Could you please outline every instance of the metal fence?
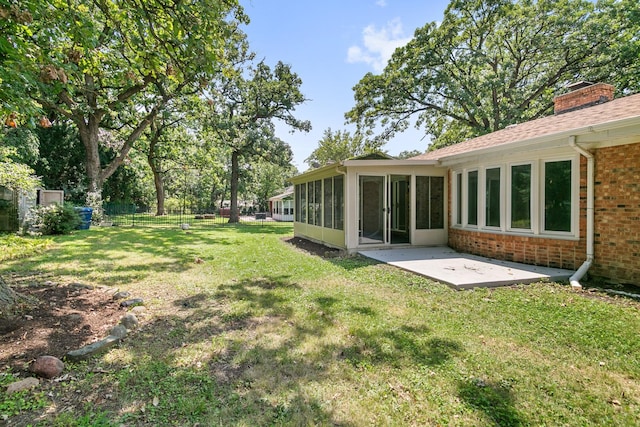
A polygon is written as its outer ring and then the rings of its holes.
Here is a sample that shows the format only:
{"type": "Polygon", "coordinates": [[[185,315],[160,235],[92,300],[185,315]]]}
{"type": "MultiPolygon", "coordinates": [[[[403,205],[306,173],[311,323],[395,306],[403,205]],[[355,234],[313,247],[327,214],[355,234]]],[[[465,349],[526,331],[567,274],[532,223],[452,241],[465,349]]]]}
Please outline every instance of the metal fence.
{"type": "MultiPolygon", "coordinates": [[[[155,207],[151,206],[147,207],[130,204],[103,203],[104,216],[103,223],[115,226],[179,227],[188,223],[188,227],[203,226],[225,225],[229,224],[229,215],[228,210],[213,212],[203,212],[187,208],[181,209],[166,209],[164,215],[157,216],[155,207]]],[[[290,226],[292,222],[279,222],[272,219],[269,213],[245,213],[240,215],[240,223],[248,225],[260,225],[264,224],[290,226]]]]}

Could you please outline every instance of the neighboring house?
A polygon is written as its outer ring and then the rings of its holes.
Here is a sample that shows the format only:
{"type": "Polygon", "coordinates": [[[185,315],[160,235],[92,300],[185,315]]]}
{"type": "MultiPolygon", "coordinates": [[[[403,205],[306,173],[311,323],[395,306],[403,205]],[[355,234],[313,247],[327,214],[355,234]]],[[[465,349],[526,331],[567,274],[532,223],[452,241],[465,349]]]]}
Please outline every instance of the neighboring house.
{"type": "Polygon", "coordinates": [[[286,189],[283,193],[270,198],[269,199],[269,210],[273,219],[277,221],[293,221],[294,217],[294,187],[292,186],[286,189]]]}
{"type": "Polygon", "coordinates": [[[15,191],[0,185],[0,231],[9,232],[17,231],[23,221],[25,216],[29,209],[36,205],[40,205],[47,206],[54,203],[62,204],[64,200],[64,192],[61,190],[50,190],[38,189],[32,192],[15,191]]]}
{"type": "Polygon", "coordinates": [[[294,234],[354,252],[362,249],[391,247],[395,245],[448,245],[458,251],[524,263],[578,270],[572,279],[576,284],[587,270],[594,275],[625,283],[640,283],[640,94],[613,100],[614,89],[611,85],[582,83],[555,99],[555,115],[520,124],[406,160],[350,160],[308,172],[295,178],[297,211],[294,226],[294,234]],[[326,199],[335,215],[344,217],[344,229],[337,229],[326,215],[328,209],[326,199]],[[336,206],[335,192],[344,195],[343,207],[336,206]],[[335,179],[344,182],[343,188],[336,191],[335,179]],[[446,209],[439,217],[438,210],[443,204],[446,209]]]}

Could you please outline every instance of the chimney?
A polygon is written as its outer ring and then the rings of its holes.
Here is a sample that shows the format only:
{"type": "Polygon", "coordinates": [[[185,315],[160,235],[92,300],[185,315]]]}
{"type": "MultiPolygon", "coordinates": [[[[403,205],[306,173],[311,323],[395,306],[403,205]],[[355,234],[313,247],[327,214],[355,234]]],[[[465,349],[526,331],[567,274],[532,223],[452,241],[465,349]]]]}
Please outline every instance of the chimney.
{"type": "Polygon", "coordinates": [[[554,114],[560,114],[600,104],[613,100],[614,96],[615,87],[611,85],[603,83],[594,83],[583,81],[567,86],[570,92],[554,98],[554,114]]]}

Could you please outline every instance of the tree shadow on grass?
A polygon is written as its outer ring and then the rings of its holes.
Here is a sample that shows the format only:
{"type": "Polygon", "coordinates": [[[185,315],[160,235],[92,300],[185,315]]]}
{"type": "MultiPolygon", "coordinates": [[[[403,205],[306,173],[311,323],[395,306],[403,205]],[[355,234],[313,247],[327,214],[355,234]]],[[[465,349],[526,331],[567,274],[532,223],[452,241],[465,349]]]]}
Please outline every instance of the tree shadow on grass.
{"type": "Polygon", "coordinates": [[[93,393],[104,394],[117,382],[117,401],[103,401],[97,409],[120,414],[119,422],[150,425],[174,423],[210,425],[355,425],[342,413],[334,412],[333,405],[342,406],[323,394],[337,379],[336,372],[367,366],[381,369],[410,366],[438,366],[463,352],[462,344],[436,335],[428,325],[418,322],[408,325],[393,325],[383,319],[387,314],[353,301],[328,294],[309,294],[287,276],[268,276],[259,278],[231,281],[209,291],[178,298],[168,303],[169,309],[160,313],[133,335],[126,338],[107,364],[99,362],[99,368],[114,372],[99,382],[86,380],[93,393]],[[346,328],[350,330],[339,340],[333,339],[333,334],[346,328]],[[146,411],[139,409],[145,402],[146,411]]]}
{"type": "Polygon", "coordinates": [[[383,364],[394,366],[404,364],[407,359],[412,363],[418,365],[438,366],[463,352],[463,346],[457,341],[439,337],[433,337],[431,329],[423,325],[417,326],[409,326],[405,325],[395,329],[367,331],[359,330],[354,332],[355,343],[342,351],[341,356],[355,366],[373,366],[383,364]]]}
{"type": "Polygon", "coordinates": [[[468,381],[459,383],[458,390],[459,397],[470,406],[480,411],[497,426],[504,427],[516,427],[528,424],[514,407],[514,398],[511,391],[506,387],[476,379],[477,380],[468,381]]]}

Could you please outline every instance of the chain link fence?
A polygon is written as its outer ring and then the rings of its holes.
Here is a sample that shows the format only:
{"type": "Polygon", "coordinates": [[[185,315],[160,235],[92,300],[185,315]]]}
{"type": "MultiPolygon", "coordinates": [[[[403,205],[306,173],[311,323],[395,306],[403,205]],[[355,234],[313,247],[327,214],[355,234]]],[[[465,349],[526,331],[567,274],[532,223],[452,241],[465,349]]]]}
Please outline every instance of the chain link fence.
{"type": "MultiPolygon", "coordinates": [[[[175,209],[165,209],[165,215],[156,215],[156,206],[139,206],[134,204],[104,203],[103,207],[104,217],[102,225],[144,227],[184,227],[185,223],[188,227],[201,226],[219,226],[229,224],[229,209],[219,209],[214,212],[187,208],[175,209]]],[[[269,212],[258,212],[253,214],[241,214],[239,223],[247,225],[260,225],[264,224],[290,226],[292,222],[280,222],[273,220],[269,212]]]]}

